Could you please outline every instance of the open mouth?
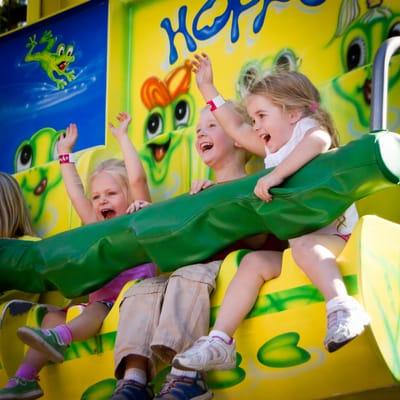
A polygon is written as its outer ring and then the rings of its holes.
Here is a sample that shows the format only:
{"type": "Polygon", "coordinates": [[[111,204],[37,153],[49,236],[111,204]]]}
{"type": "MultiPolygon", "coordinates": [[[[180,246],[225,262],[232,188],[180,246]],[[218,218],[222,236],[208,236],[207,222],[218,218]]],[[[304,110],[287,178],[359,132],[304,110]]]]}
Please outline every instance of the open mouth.
{"type": "Polygon", "coordinates": [[[367,104],[370,105],[371,103],[372,88],[371,87],[371,80],[369,79],[367,79],[364,84],[363,88],[363,92],[364,98],[367,104]]]}
{"type": "Polygon", "coordinates": [[[43,178],[40,182],[36,187],[34,190],[34,194],[38,196],[42,194],[45,190],[47,186],[47,178],[43,178]]]}
{"type": "Polygon", "coordinates": [[[104,209],[100,211],[100,212],[104,219],[108,219],[113,218],[116,214],[114,210],[110,209],[104,209]]]}
{"type": "Polygon", "coordinates": [[[148,144],[152,152],[154,159],[158,162],[160,162],[165,156],[168,150],[171,140],[169,139],[166,143],[162,144],[156,144],[154,143],[148,144]]]}
{"type": "Polygon", "coordinates": [[[213,147],[213,143],[209,142],[204,142],[199,145],[199,147],[202,153],[204,153],[212,149],[213,147]]]}
{"type": "Polygon", "coordinates": [[[68,64],[68,63],[64,61],[58,64],[57,65],[60,70],[63,71],[65,70],[68,64]]]}
{"type": "Polygon", "coordinates": [[[261,134],[261,138],[267,146],[267,144],[268,144],[271,138],[271,135],[267,134],[263,134],[262,136],[261,134]]]}

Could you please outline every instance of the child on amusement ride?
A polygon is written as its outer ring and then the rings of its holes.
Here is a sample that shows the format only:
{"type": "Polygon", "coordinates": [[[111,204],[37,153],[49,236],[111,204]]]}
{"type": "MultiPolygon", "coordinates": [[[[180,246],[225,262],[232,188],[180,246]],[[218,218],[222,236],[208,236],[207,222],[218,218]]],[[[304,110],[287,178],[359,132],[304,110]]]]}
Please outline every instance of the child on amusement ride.
{"type": "MultiPolygon", "coordinates": [[[[89,182],[89,198],[85,194],[81,180],[77,172],[71,152],[78,136],[76,124],[70,124],[59,140],[58,151],[63,179],[69,196],[84,225],[107,219],[138,210],[150,200],[145,173],[137,153],[133,147],[127,134],[131,118],[127,113],[120,113],[117,118],[120,123],[119,127],[110,126],[111,132],[119,142],[125,162],[115,159],[106,160],[99,164],[91,176],[89,182]]],[[[20,339],[30,347],[14,377],[10,379],[6,387],[0,390],[0,399],[34,399],[42,396],[43,392],[37,381],[37,375],[47,361],[62,362],[66,348],[74,340],[84,340],[96,334],[124,284],[130,280],[147,278],[155,275],[155,264],[143,264],[123,272],[102,288],[90,294],[88,304],[80,315],[67,323],[65,311],[49,311],[44,318],[41,329],[26,327],[19,328],[17,333],[20,339]]]]}
{"type": "MultiPolygon", "coordinates": [[[[126,293],[120,309],[120,319],[115,349],[115,376],[120,379],[111,400],[134,399],[146,400],[154,398],[152,391],[147,383],[152,374],[153,354],[169,365],[176,353],[184,350],[208,331],[210,307],[209,298],[210,294],[215,287],[215,280],[222,260],[229,251],[240,248],[266,248],[281,244],[266,239],[266,235],[259,235],[250,239],[243,240],[215,257],[212,262],[186,266],[178,269],[168,277],[164,275],[159,277],[145,280],[131,287],[126,293]]],[[[221,183],[237,179],[246,176],[245,168],[246,152],[226,135],[207,107],[201,111],[196,130],[196,148],[203,161],[213,170],[216,182],[221,183]]],[[[206,400],[211,398],[212,394],[208,389],[201,374],[194,371],[184,371],[173,367],[171,372],[167,377],[162,389],[155,399],[177,399],[181,400],[198,399],[206,400]]],[[[194,182],[190,193],[195,194],[211,186],[213,182],[207,180],[194,182]]],[[[280,273],[280,264],[276,263],[269,271],[265,270],[265,279],[271,279],[280,273]]]]}
{"type": "MultiPolygon", "coordinates": [[[[208,100],[217,120],[230,136],[247,150],[265,158],[265,168],[276,167],[273,171],[259,179],[254,189],[256,196],[267,202],[274,201],[268,189],[280,184],[314,157],[337,145],[333,124],[329,114],[321,108],[319,93],[307,77],[297,72],[278,71],[250,82],[244,101],[252,125],[244,122],[230,106],[224,102],[214,86],[211,62],[206,54],[197,55],[194,62],[197,84],[204,98],[208,100]]],[[[312,233],[289,240],[294,260],[324,296],[326,301],[328,325],[324,345],[329,352],[335,351],[362,333],[365,326],[369,324],[369,317],[360,304],[348,294],[336,262],[336,257],[344,247],[358,219],[354,203],[340,218],[333,223],[312,233]]],[[[258,291],[265,280],[264,269],[268,272],[272,263],[279,263],[281,258],[262,252],[253,252],[246,257],[253,268],[240,268],[231,283],[213,329],[207,337],[200,338],[190,349],[174,358],[172,366],[192,370],[229,369],[236,365],[236,348],[232,336],[256,300],[258,291]]]]}

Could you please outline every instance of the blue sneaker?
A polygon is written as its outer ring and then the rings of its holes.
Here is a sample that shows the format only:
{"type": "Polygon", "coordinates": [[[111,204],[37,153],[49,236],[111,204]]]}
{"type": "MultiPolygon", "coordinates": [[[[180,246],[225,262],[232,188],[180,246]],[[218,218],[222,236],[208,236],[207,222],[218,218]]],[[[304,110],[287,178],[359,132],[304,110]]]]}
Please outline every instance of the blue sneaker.
{"type": "Polygon", "coordinates": [[[207,400],[212,398],[213,394],[208,388],[204,380],[198,372],[196,376],[197,377],[193,378],[183,376],[179,376],[171,374],[167,375],[166,381],[161,391],[155,398],[155,400],[207,400]]]}
{"type": "Polygon", "coordinates": [[[110,400],[153,400],[154,396],[152,389],[148,385],[144,385],[139,383],[134,380],[123,380],[118,381],[116,388],[110,400]]]}

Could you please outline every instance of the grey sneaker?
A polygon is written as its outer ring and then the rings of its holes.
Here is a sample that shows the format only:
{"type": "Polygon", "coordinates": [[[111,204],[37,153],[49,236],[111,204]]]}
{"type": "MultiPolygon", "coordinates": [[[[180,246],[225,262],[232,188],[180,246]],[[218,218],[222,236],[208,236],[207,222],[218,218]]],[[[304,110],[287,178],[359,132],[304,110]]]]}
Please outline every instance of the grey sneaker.
{"type": "Polygon", "coordinates": [[[234,340],[229,344],[219,337],[204,336],[195,341],[192,347],[174,357],[172,364],[175,368],[186,370],[204,371],[215,370],[226,370],[235,368],[236,364],[236,345],[234,340]]]}
{"type": "Polygon", "coordinates": [[[354,298],[349,298],[344,301],[336,301],[332,307],[329,307],[328,318],[327,336],[324,341],[324,345],[328,352],[334,352],[361,334],[370,323],[370,317],[359,303],[354,298]]]}
{"type": "Polygon", "coordinates": [[[35,349],[45,354],[48,358],[50,360],[57,363],[64,361],[65,352],[68,346],[64,344],[57,334],[52,330],[43,329],[27,327],[22,327],[17,330],[17,334],[20,339],[26,344],[35,349]]]}
{"type": "Polygon", "coordinates": [[[195,376],[197,377],[193,378],[183,376],[179,376],[171,374],[167,375],[166,380],[160,392],[154,399],[157,400],[207,400],[213,398],[213,393],[209,391],[205,382],[199,373],[195,376]]]}
{"type": "Polygon", "coordinates": [[[35,399],[39,398],[43,396],[43,392],[41,388],[36,379],[30,380],[18,377],[12,377],[9,382],[15,383],[15,385],[11,387],[6,387],[0,390],[0,400],[14,400],[25,399],[23,400],[31,399],[35,399]]]}

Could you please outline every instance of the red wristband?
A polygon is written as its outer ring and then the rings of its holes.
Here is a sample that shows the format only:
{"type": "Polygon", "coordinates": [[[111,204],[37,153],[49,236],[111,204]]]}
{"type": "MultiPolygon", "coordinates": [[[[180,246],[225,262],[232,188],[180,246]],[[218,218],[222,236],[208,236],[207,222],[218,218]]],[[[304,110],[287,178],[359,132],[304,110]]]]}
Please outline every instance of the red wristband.
{"type": "Polygon", "coordinates": [[[74,155],[71,153],[66,153],[62,154],[59,154],[59,163],[61,164],[74,163],[75,161],[74,155]]]}
{"type": "Polygon", "coordinates": [[[214,111],[218,108],[224,104],[225,104],[225,101],[221,95],[219,95],[208,101],[207,102],[207,103],[210,107],[210,111],[214,111]]]}

